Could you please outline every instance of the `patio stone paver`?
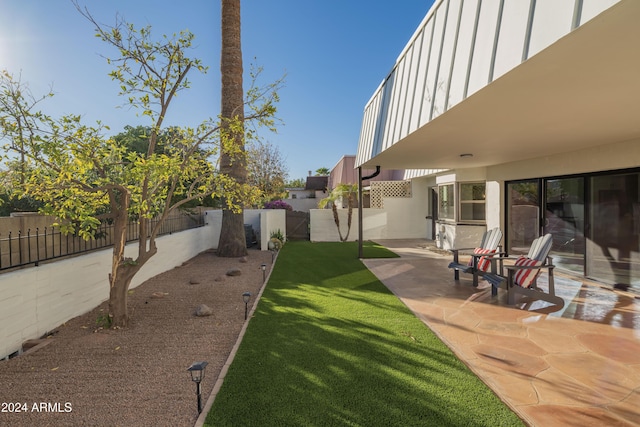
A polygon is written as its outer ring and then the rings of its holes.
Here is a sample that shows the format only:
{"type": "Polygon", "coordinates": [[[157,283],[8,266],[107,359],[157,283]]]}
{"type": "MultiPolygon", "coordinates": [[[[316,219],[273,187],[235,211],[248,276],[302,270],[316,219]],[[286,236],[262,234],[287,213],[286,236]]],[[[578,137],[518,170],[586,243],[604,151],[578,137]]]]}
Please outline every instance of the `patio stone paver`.
{"type": "Polygon", "coordinates": [[[543,302],[534,302],[527,305],[509,306],[502,290],[497,297],[491,296],[490,288],[483,281],[477,288],[471,287],[471,276],[463,275],[457,283],[447,265],[451,258],[427,249],[428,241],[407,239],[378,242],[401,254],[400,259],[364,260],[365,265],[428,326],[508,405],[530,426],[640,426],[640,300],[628,294],[604,289],[586,281],[556,272],[556,292],[565,299],[565,306],[560,309],[543,302]]]}
{"type": "Polygon", "coordinates": [[[599,334],[582,334],[577,336],[578,341],[590,350],[603,356],[623,363],[633,364],[640,363],[640,342],[619,337],[599,334]]]}
{"type": "Polygon", "coordinates": [[[614,415],[607,408],[589,407],[574,407],[558,405],[535,405],[521,408],[522,413],[528,418],[537,420],[536,425],[545,426],[591,427],[637,427],[638,423],[631,421],[626,421],[614,415]]]}
{"type": "Polygon", "coordinates": [[[545,329],[528,328],[528,339],[532,342],[544,349],[549,353],[573,353],[587,351],[587,350],[579,341],[576,337],[566,335],[566,333],[545,329]]]}
{"type": "Polygon", "coordinates": [[[532,381],[534,387],[538,395],[540,404],[558,405],[562,404],[568,406],[574,407],[585,406],[602,406],[612,403],[611,399],[589,387],[585,387],[585,384],[555,368],[551,368],[537,376],[536,381],[532,381]]]}
{"type": "Polygon", "coordinates": [[[480,359],[489,364],[494,365],[509,373],[521,375],[528,377],[533,377],[545,370],[549,368],[549,366],[544,359],[538,356],[532,355],[507,347],[482,344],[473,347],[473,351],[478,355],[480,359]]]}

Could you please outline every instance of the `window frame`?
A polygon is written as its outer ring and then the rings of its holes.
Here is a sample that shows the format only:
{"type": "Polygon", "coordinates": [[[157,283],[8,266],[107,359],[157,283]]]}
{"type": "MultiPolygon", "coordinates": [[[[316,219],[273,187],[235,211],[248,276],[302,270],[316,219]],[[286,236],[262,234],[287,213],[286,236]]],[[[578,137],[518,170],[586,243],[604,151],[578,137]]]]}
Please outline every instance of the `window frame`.
{"type": "Polygon", "coordinates": [[[465,181],[463,182],[457,182],[456,189],[457,189],[456,200],[456,221],[460,224],[486,224],[486,181],[465,181]],[[462,187],[466,185],[472,185],[470,186],[481,185],[484,187],[484,199],[473,199],[463,200],[462,198],[463,192],[462,187]],[[476,205],[475,204],[484,206],[484,215],[483,219],[472,219],[462,218],[463,205],[476,205]]]}
{"type": "Polygon", "coordinates": [[[457,189],[454,181],[437,185],[438,191],[438,204],[437,208],[438,216],[438,221],[442,221],[451,223],[455,223],[457,219],[457,189]],[[447,204],[452,208],[453,212],[451,216],[444,216],[442,209],[442,199],[441,192],[444,187],[451,187],[451,197],[452,203],[447,204]]]}

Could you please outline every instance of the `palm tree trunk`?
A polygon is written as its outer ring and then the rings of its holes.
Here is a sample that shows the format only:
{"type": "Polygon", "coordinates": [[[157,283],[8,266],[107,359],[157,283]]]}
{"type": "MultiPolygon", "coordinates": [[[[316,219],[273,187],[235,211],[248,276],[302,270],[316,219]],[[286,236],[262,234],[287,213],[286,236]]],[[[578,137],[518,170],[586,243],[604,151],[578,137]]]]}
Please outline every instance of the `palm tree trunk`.
{"type": "Polygon", "coordinates": [[[342,242],[346,241],[343,238],[340,228],[340,223],[338,211],[335,202],[331,204],[331,207],[335,224],[336,224],[339,236],[341,242],[342,242]]]}
{"type": "MultiPolygon", "coordinates": [[[[221,0],[222,10],[221,14],[222,28],[221,77],[222,81],[221,92],[221,115],[223,123],[220,169],[222,173],[227,175],[239,184],[245,184],[247,180],[246,155],[244,144],[244,110],[243,71],[241,43],[241,31],[240,0],[221,0]]],[[[246,241],[244,235],[244,227],[243,212],[234,212],[230,209],[231,201],[225,198],[225,207],[223,211],[222,228],[218,248],[218,255],[226,257],[239,257],[247,254],[246,241]]]]}
{"type": "Polygon", "coordinates": [[[344,241],[347,241],[350,232],[352,221],[352,216],[354,204],[354,200],[353,193],[352,191],[349,191],[348,196],[348,209],[347,228],[347,232],[344,241]]]}

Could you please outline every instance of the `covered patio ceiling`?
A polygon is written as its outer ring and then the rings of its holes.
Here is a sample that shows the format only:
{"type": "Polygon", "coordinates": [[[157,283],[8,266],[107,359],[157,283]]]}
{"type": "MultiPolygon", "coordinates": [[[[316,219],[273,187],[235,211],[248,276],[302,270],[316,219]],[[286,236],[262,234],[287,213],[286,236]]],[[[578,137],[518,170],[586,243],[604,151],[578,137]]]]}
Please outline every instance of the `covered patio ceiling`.
{"type": "Polygon", "coordinates": [[[485,87],[362,165],[366,167],[380,166],[389,169],[421,169],[428,168],[445,169],[478,167],[558,154],[610,143],[640,138],[640,0],[623,0],[485,87]],[[473,157],[459,157],[468,153],[473,157]]]}

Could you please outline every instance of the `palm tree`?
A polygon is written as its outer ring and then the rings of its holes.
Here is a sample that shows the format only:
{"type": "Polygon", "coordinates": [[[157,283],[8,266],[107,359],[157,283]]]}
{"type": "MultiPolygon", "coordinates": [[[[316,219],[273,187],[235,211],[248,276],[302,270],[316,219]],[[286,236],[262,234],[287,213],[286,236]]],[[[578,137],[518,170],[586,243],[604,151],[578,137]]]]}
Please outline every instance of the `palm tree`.
{"type": "MultiPolygon", "coordinates": [[[[221,0],[222,9],[221,13],[222,31],[221,72],[221,115],[223,123],[222,142],[223,147],[220,159],[220,171],[240,185],[247,183],[246,154],[244,144],[244,110],[243,69],[241,43],[241,31],[240,0],[221,0]]],[[[222,228],[218,248],[218,255],[226,257],[239,257],[247,254],[246,242],[244,232],[244,223],[242,210],[231,210],[232,203],[225,199],[225,207],[223,211],[222,228]]]]}
{"type": "Polygon", "coordinates": [[[317,206],[322,209],[326,207],[330,202],[333,215],[335,224],[336,224],[341,242],[347,241],[350,231],[352,220],[352,215],[353,209],[356,205],[356,201],[357,185],[353,184],[340,184],[331,191],[328,197],[321,199],[317,206]],[[346,197],[348,210],[347,217],[347,232],[343,238],[340,227],[340,222],[336,202],[339,200],[343,201],[346,197]]]}

